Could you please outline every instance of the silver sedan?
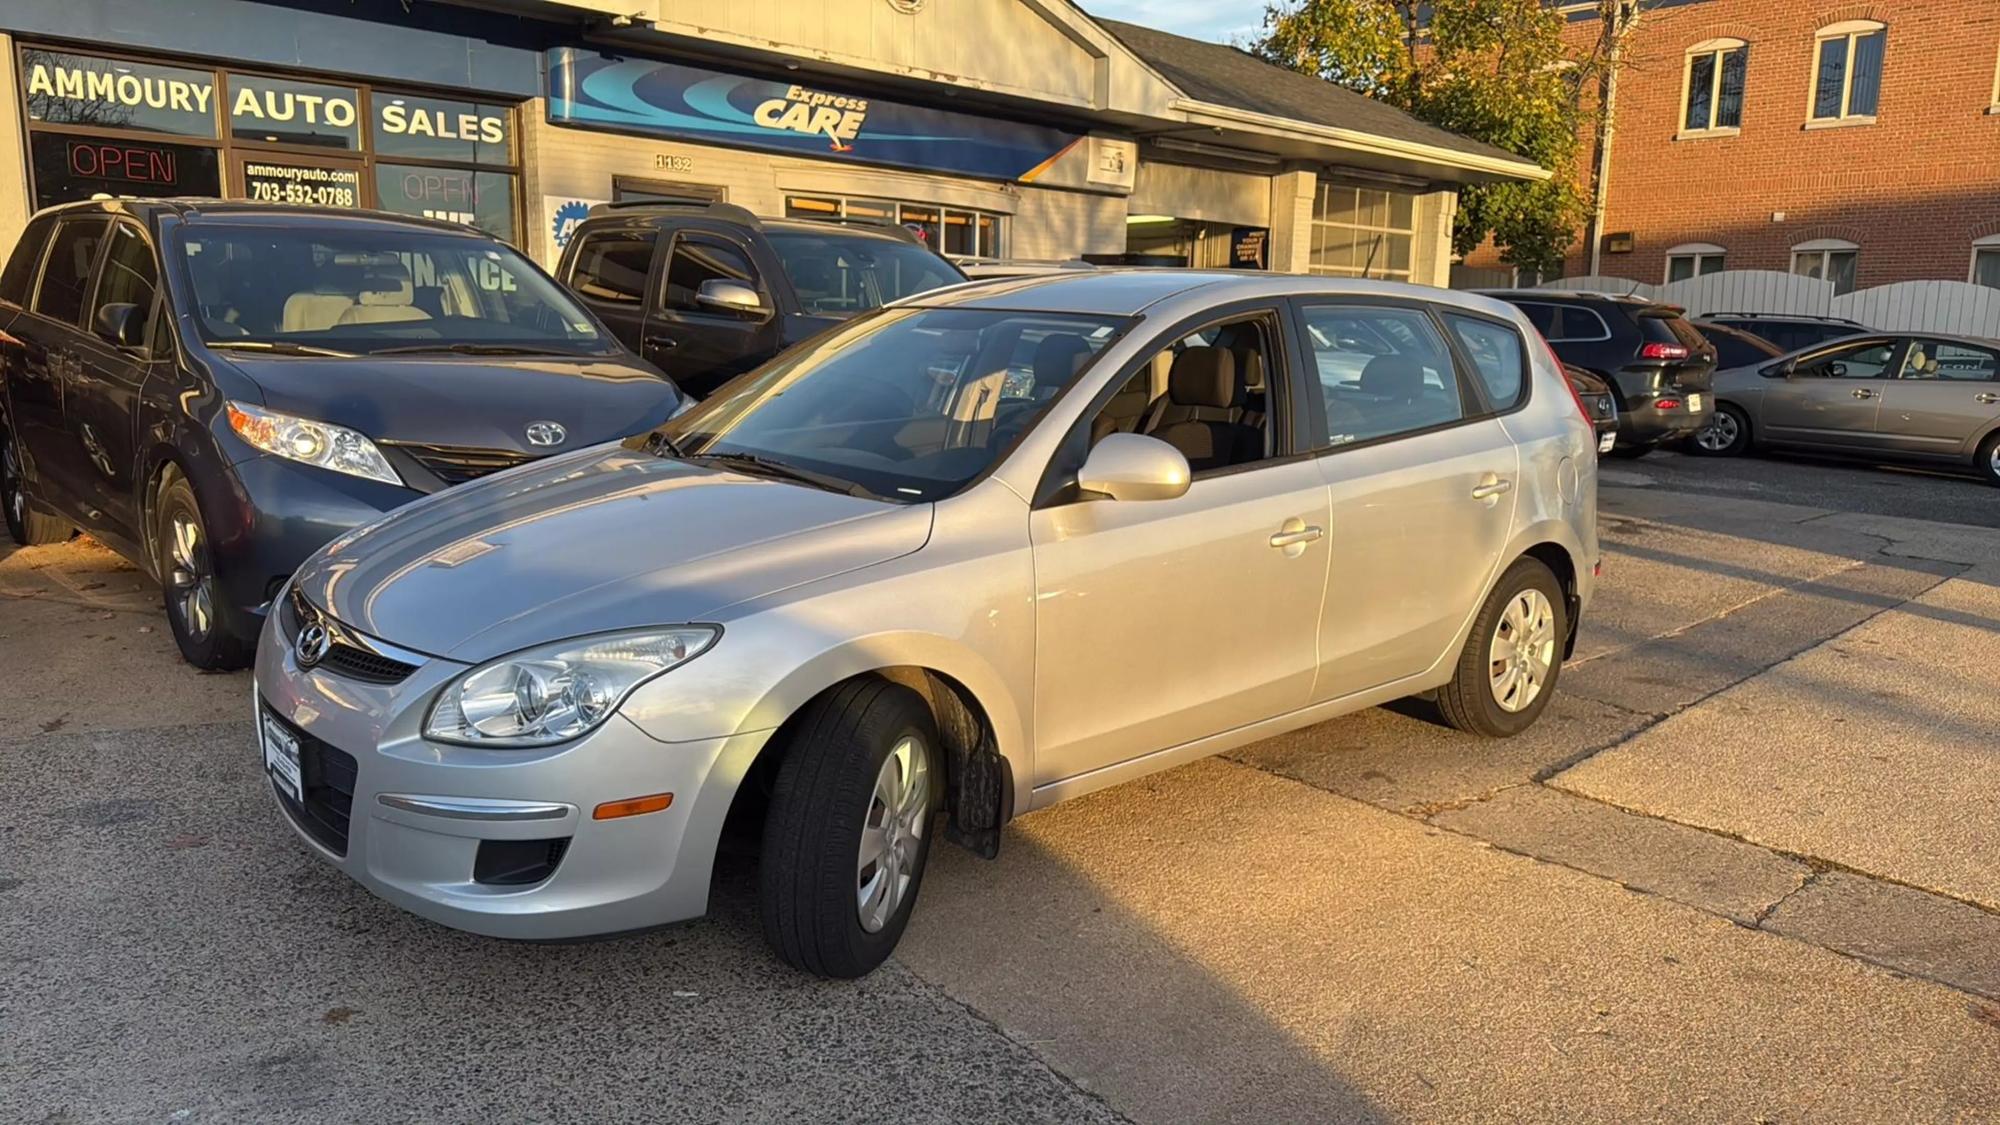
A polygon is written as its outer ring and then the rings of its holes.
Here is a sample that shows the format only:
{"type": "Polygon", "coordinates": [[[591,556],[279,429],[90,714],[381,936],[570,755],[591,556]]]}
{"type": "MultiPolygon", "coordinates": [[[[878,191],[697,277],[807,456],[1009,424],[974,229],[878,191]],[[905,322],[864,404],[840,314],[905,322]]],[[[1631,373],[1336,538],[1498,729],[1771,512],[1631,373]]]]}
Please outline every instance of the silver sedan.
{"type": "Polygon", "coordinates": [[[256,717],[275,804],[305,846],[382,897],[444,924],[507,938],[565,938],[646,927],[702,914],[725,818],[761,820],[761,901],[766,935],[786,961],[816,974],[855,977],[882,962],[904,930],[937,835],[991,857],[1008,819],[1070,797],[1402,696],[1429,695],[1446,723],[1490,737],[1521,732],[1548,706],[1598,570],[1594,433],[1549,351],[1511,306],[1478,296],[1392,284],[1223,273],[1096,271],[938,289],[842,325],[736,381],[658,430],[626,442],[548,459],[429,497],[333,542],[300,569],[270,615],[256,661],[256,717]],[[1352,377],[1326,381],[1316,354],[1335,325],[1366,324],[1378,346],[1352,377]]]}
{"type": "Polygon", "coordinates": [[[2000,341],[1970,337],[1872,333],[1821,344],[1761,363],[1718,372],[1715,380],[1716,414],[1689,445],[1699,455],[1733,456],[1761,447],[1786,448],[1880,460],[1901,460],[1972,469],[1992,483],[2000,485],[2000,341]]]}

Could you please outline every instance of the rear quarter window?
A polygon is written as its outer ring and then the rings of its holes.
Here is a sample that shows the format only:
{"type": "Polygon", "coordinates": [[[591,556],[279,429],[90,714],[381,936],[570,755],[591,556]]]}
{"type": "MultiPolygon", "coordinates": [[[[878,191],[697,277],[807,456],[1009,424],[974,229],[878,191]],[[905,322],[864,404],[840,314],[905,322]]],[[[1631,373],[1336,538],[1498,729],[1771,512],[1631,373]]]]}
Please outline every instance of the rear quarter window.
{"type": "Polygon", "coordinates": [[[34,312],[67,324],[79,324],[92,279],[91,273],[108,227],[107,218],[77,218],[64,220],[59,224],[36,290],[34,312]]]}
{"type": "Polygon", "coordinates": [[[1519,404],[1525,396],[1526,343],[1517,331],[1493,322],[1446,312],[1445,318],[1465,355],[1470,359],[1492,409],[1503,412],[1519,404]]]}
{"type": "Polygon", "coordinates": [[[0,276],[0,302],[24,307],[28,302],[36,269],[45,251],[50,233],[55,224],[53,218],[44,215],[30,223],[17,243],[0,276]]]}

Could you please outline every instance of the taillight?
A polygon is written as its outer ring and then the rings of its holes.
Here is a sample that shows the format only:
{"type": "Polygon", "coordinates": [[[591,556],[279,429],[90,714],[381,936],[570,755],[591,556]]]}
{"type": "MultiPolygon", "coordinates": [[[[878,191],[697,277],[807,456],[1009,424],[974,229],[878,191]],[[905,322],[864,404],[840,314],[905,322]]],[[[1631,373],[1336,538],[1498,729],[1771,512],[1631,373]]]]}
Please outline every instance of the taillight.
{"type": "Polygon", "coordinates": [[[1640,350],[1640,357],[1646,359],[1679,360],[1688,358],[1691,353],[1688,347],[1680,344],[1658,343],[1645,343],[1640,350]]]}
{"type": "Polygon", "coordinates": [[[1661,410],[1672,410],[1679,409],[1683,404],[1681,399],[1669,397],[1663,397],[1656,400],[1655,406],[1661,410]]]}

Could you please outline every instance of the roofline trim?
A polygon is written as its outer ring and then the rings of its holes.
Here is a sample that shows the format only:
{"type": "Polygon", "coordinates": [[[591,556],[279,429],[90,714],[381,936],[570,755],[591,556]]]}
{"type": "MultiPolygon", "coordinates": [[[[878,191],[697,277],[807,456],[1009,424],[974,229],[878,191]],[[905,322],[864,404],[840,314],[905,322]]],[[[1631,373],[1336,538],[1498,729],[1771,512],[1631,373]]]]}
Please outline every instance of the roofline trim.
{"type": "Polygon", "coordinates": [[[1417,160],[1465,170],[1534,181],[1549,181],[1553,173],[1527,160],[1484,156],[1417,142],[1399,140],[1373,133],[1264,114],[1184,97],[1172,103],[1173,108],[1188,114],[1192,123],[1196,114],[1223,124],[1245,125],[1290,136],[1300,136],[1323,141],[1344,148],[1408,160],[1417,160]]]}

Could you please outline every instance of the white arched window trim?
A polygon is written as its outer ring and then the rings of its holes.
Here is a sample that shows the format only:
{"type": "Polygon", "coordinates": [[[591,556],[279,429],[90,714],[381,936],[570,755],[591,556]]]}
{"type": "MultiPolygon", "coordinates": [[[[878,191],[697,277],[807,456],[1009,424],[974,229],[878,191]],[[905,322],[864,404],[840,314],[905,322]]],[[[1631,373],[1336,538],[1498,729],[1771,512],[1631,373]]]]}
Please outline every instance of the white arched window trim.
{"type": "Polygon", "coordinates": [[[1668,284],[1722,271],[1724,267],[1726,249],[1719,245],[1703,242],[1688,242],[1671,247],[1666,253],[1663,282],[1668,284]]]}
{"type": "Polygon", "coordinates": [[[1793,252],[1836,251],[1858,251],[1858,244],[1847,240],[1835,238],[1822,238],[1799,243],[1792,247],[1793,252]]]}
{"type": "Polygon", "coordinates": [[[1719,123],[1721,98],[1726,56],[1733,51],[1747,51],[1748,41],[1732,37],[1716,37],[1699,42],[1686,49],[1682,67],[1683,87],[1680,105],[1680,127],[1675,139],[1735,135],[1740,132],[1740,124],[1728,125],[1719,123]],[[1708,78],[1706,123],[1689,123],[1691,98],[1696,92],[1694,73],[1697,61],[1705,57],[1711,60],[1708,78]]]}
{"type": "Polygon", "coordinates": [[[1847,36],[1885,30],[1887,24],[1875,20],[1860,19],[1838,22],[1818,29],[1815,36],[1822,39],[1847,36]]]}

